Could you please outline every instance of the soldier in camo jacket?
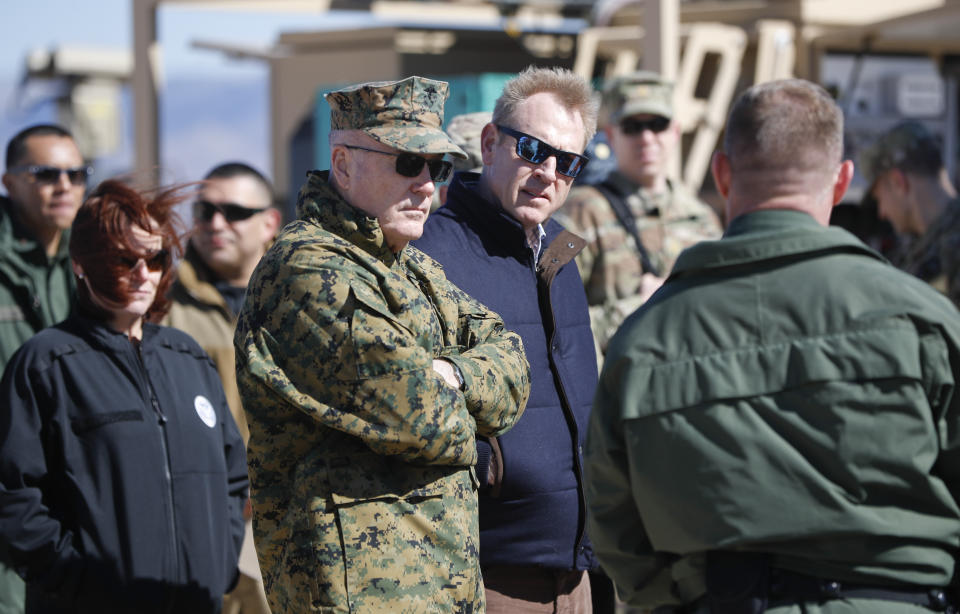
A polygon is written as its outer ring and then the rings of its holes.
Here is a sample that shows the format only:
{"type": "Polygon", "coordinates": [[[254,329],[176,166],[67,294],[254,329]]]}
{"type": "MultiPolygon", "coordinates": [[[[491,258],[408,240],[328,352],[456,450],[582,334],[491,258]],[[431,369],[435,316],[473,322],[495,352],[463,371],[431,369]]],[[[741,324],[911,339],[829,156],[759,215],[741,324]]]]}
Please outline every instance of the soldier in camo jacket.
{"type": "Polygon", "coordinates": [[[592,328],[597,341],[598,359],[605,353],[608,341],[625,317],[639,307],[663,283],[681,250],[701,240],[719,238],[722,227],[714,210],[667,177],[668,163],[680,141],[680,130],[673,113],[673,86],[654,72],[640,71],[613,80],[604,90],[601,107],[601,122],[617,161],[617,169],[599,184],[575,187],[555,219],[588,242],[576,259],[590,306],[592,328]]]}
{"type": "Polygon", "coordinates": [[[433,192],[451,167],[442,154],[464,155],[440,129],[448,84],[413,76],[397,82],[368,83],[326,94],[331,108],[331,171],[311,172],[298,197],[297,220],[283,230],[254,273],[236,331],[238,381],[250,427],[249,456],[256,540],[267,592],[273,612],[484,612],[484,595],[478,560],[476,435],[501,435],[519,419],[528,397],[529,371],[519,336],[504,329],[500,318],[447,281],[439,265],[406,242],[420,236],[433,192]]]}
{"type": "Polygon", "coordinates": [[[897,125],[882,135],[859,155],[860,171],[869,183],[862,205],[874,205],[880,218],[888,221],[908,244],[892,257],[894,265],[928,282],[960,307],[960,200],[944,166],[939,143],[920,122],[908,121],[897,125]]]}

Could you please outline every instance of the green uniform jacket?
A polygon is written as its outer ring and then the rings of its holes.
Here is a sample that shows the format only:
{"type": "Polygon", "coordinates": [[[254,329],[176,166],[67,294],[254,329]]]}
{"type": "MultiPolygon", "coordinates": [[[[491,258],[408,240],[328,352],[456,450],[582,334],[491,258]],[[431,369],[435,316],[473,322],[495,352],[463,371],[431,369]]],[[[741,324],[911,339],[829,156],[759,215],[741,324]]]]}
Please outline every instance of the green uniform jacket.
{"type": "Polygon", "coordinates": [[[178,266],[177,278],[170,291],[170,307],[161,324],[177,328],[191,335],[212,358],[220,376],[231,412],[245,443],[250,436],[237,387],[233,338],[237,318],[214,285],[213,275],[204,264],[193,247],[189,245],[185,257],[178,266]]]}
{"type": "MultiPolygon", "coordinates": [[[[69,257],[69,230],[62,234],[57,253],[52,259],[47,256],[45,250],[13,219],[10,199],[0,196],[0,374],[16,350],[36,333],[67,318],[75,290],[75,284],[69,257]]],[[[24,611],[24,584],[13,571],[0,564],[0,614],[13,614],[24,611]]],[[[0,543],[0,557],[5,547],[0,543]]]]}
{"type": "MultiPolygon", "coordinates": [[[[596,397],[585,453],[589,509],[588,528],[598,556],[626,601],[639,605],[691,602],[703,593],[702,554],[712,548],[772,553],[774,566],[825,578],[871,584],[903,583],[942,588],[952,579],[960,536],[960,399],[954,384],[960,369],[960,315],[950,302],[923,282],[890,266],[846,231],[822,227],[803,212],[757,211],[734,219],[723,240],[700,243],[681,254],[668,281],[621,329],[612,340],[596,397]]],[[[898,611],[916,611],[914,606],[889,602],[898,611]]]]}
{"type": "Polygon", "coordinates": [[[287,226],[261,261],[251,281],[235,335],[239,387],[250,427],[249,457],[257,544],[268,597],[274,612],[483,612],[484,602],[478,559],[475,436],[498,436],[520,419],[529,391],[529,372],[519,336],[504,329],[500,318],[447,281],[439,264],[409,245],[396,255],[387,247],[378,222],[345,202],[326,181],[326,173],[313,172],[299,195],[298,220],[287,226]],[[450,386],[432,368],[432,360],[443,355],[460,367],[466,384],[462,392],[450,386]]]}
{"type": "Polygon", "coordinates": [[[69,230],[62,234],[57,253],[52,259],[47,256],[44,249],[13,219],[11,212],[12,205],[7,197],[0,197],[0,372],[12,355],[21,345],[39,331],[66,319],[76,289],[69,256],[69,230]]]}

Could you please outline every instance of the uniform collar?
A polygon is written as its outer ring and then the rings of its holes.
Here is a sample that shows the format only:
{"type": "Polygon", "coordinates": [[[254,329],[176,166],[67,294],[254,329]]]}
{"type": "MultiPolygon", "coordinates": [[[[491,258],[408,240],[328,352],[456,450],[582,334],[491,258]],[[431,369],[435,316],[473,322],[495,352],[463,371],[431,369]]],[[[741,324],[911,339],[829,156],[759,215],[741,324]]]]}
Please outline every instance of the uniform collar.
{"type": "Polygon", "coordinates": [[[335,189],[329,181],[329,171],[310,171],[308,175],[308,180],[298,195],[297,214],[298,218],[306,222],[318,224],[325,230],[362,249],[390,266],[397,261],[399,254],[395,254],[387,244],[378,220],[370,216],[360,209],[349,204],[335,189]]]}
{"type": "Polygon", "coordinates": [[[755,211],[739,216],[731,221],[723,237],[719,240],[701,242],[682,252],[675,265],[671,277],[695,270],[720,268],[828,250],[851,251],[883,261],[883,257],[868,247],[853,235],[845,230],[835,227],[823,227],[808,214],[797,211],[780,209],[755,211]]]}

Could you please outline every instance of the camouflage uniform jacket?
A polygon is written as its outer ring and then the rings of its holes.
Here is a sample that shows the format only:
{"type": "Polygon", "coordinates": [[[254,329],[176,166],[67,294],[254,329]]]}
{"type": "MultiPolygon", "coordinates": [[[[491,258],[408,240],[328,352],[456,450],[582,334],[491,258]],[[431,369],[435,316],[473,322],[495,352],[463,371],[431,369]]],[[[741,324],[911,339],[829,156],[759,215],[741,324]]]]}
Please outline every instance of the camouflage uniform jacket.
{"type": "Polygon", "coordinates": [[[722,232],[720,221],[712,208],[678,186],[668,182],[668,191],[660,194],[651,194],[615,170],[604,182],[616,193],[627,195],[625,201],[636,222],[636,228],[654,271],[644,271],[641,254],[634,239],[617,218],[608,200],[595,186],[580,186],[573,189],[562,209],[553,217],[570,230],[587,241],[587,246],[577,257],[577,264],[583,280],[590,308],[592,327],[601,352],[605,352],[607,343],[623,319],[642,304],[637,297],[643,273],[648,272],[665,278],[683,249],[704,239],[718,238],[722,232]]]}
{"type": "Polygon", "coordinates": [[[483,612],[484,599],[479,567],[475,436],[503,434],[519,419],[529,393],[529,372],[519,336],[504,329],[500,318],[447,281],[439,264],[409,245],[396,255],[387,246],[377,221],[345,202],[327,182],[327,173],[313,172],[299,195],[298,220],[286,227],[253,274],[235,336],[239,385],[250,429],[249,455],[257,545],[271,609],[276,612],[483,612]],[[463,371],[464,390],[451,387],[431,368],[433,358],[447,357],[463,371]]]}
{"type": "Polygon", "coordinates": [[[917,239],[907,250],[901,260],[895,262],[899,268],[929,283],[936,289],[950,298],[956,306],[960,306],[960,200],[954,199],[931,225],[923,236],[917,239]]]}

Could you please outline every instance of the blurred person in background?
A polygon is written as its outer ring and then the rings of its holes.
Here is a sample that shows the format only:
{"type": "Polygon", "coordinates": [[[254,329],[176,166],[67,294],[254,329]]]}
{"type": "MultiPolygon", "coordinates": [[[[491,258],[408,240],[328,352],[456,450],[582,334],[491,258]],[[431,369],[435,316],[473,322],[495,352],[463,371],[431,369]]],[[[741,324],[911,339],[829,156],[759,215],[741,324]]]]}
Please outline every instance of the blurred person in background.
{"type": "Polygon", "coordinates": [[[883,134],[859,155],[861,172],[869,184],[862,206],[875,206],[879,217],[889,222],[907,244],[891,257],[893,264],[929,283],[960,307],[960,202],[957,198],[957,192],[944,166],[939,142],[924,125],[916,121],[909,121],[898,124],[883,134]]]}
{"type": "Polygon", "coordinates": [[[177,202],[176,191],[163,191],[147,197],[116,181],[105,181],[84,202],[73,223],[69,251],[78,286],[77,305],[66,320],[35,335],[14,354],[0,383],[0,536],[9,545],[11,561],[27,582],[27,612],[216,613],[237,578],[237,561],[243,535],[243,507],[248,485],[244,449],[213,364],[197,343],[182,331],[153,324],[166,308],[165,292],[174,278],[173,263],[180,249],[172,208],[177,202]]]}
{"type": "MultiPolygon", "coordinates": [[[[68,251],[69,228],[82,201],[92,169],[86,164],[70,133],[58,125],[40,124],[23,129],[12,138],[6,149],[5,170],[2,180],[8,196],[0,196],[0,373],[16,349],[34,334],[67,318],[75,289],[68,251]]],[[[24,585],[13,571],[0,564],[0,614],[21,614],[24,610],[24,585]]],[[[0,536],[0,561],[6,560],[4,541],[0,536]]]]}
{"type": "MultiPolygon", "coordinates": [[[[241,162],[227,162],[214,167],[206,174],[193,206],[193,226],[184,258],[180,263],[169,295],[170,305],[162,324],[180,329],[192,336],[211,357],[219,373],[230,408],[245,444],[250,436],[237,387],[233,338],[237,319],[250,277],[278,230],[281,219],[280,212],[273,205],[273,189],[266,177],[253,167],[241,162]]],[[[240,558],[240,577],[235,590],[224,598],[224,614],[265,614],[269,612],[253,541],[250,504],[245,506],[246,532],[240,558]]]]}
{"type": "MultiPolygon", "coordinates": [[[[492,114],[489,110],[458,115],[454,117],[449,121],[445,130],[452,142],[462,149],[467,156],[465,159],[453,158],[453,168],[454,172],[466,171],[471,172],[479,172],[482,167],[480,144],[481,131],[486,124],[490,122],[492,114]]],[[[431,210],[435,210],[445,202],[449,183],[444,183],[439,186],[431,210]]]]}
{"type": "Polygon", "coordinates": [[[588,244],[576,257],[587,295],[600,360],[610,339],[625,317],[642,304],[664,282],[681,250],[701,240],[716,238],[721,235],[721,225],[715,211],[668,177],[670,161],[680,146],[681,134],[674,112],[672,83],[649,71],[640,71],[613,79],[603,91],[600,117],[608,143],[616,159],[617,167],[600,184],[575,186],[555,218],[570,231],[584,238],[588,244]]]}

